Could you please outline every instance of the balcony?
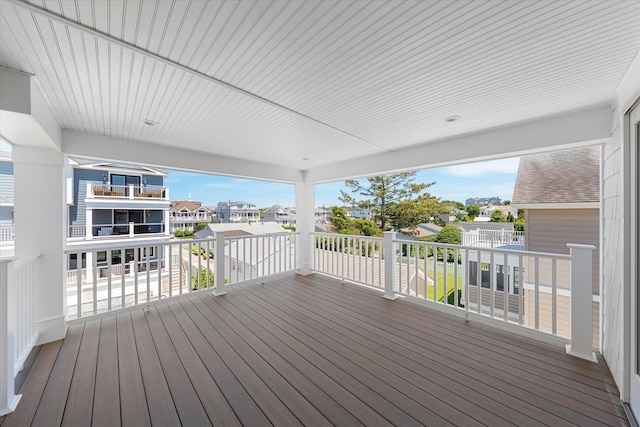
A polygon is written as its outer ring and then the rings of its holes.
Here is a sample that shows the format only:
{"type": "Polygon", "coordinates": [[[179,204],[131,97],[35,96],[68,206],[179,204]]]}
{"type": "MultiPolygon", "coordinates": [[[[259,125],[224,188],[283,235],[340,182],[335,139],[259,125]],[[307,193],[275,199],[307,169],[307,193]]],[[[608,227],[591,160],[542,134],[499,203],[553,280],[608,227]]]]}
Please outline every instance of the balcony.
{"type": "Polygon", "coordinates": [[[65,339],[41,346],[21,387],[22,401],[15,412],[0,420],[3,426],[38,424],[209,425],[453,425],[628,425],[608,368],[601,358],[594,364],[566,355],[562,349],[467,322],[405,300],[388,301],[378,292],[319,274],[304,277],[287,273],[243,286],[229,286],[225,297],[216,297],[205,291],[95,318],[71,322],[65,339]]]}
{"type": "Polygon", "coordinates": [[[515,250],[524,250],[525,242],[525,231],[496,230],[477,229],[462,233],[462,244],[466,246],[470,246],[486,248],[499,248],[515,250]]]}
{"type": "Polygon", "coordinates": [[[86,192],[87,198],[106,199],[112,199],[145,200],[149,199],[162,200],[169,200],[169,193],[168,188],[162,186],[146,185],[142,186],[134,185],[115,185],[96,182],[88,182],[86,192]]]}

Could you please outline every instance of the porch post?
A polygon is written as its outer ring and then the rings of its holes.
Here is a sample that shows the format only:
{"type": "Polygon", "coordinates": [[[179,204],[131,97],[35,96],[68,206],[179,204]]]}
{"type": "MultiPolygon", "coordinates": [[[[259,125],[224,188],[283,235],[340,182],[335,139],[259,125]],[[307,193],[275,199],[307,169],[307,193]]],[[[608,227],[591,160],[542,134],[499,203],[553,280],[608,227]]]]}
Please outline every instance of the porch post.
{"type": "Polygon", "coordinates": [[[215,287],[214,285],[213,295],[218,296],[226,294],[225,285],[225,275],[224,266],[225,256],[224,252],[225,242],[225,237],[224,232],[220,231],[215,233],[215,262],[214,279],[215,287]]]}
{"type": "Polygon", "coordinates": [[[383,298],[391,300],[395,300],[397,297],[394,292],[395,273],[396,261],[395,250],[393,241],[396,237],[396,232],[388,231],[384,233],[384,256],[385,270],[384,293],[383,298]]]}
{"type": "Polygon", "coordinates": [[[571,262],[570,283],[571,303],[571,342],[566,347],[567,353],[577,357],[592,361],[597,363],[597,359],[592,349],[593,331],[592,294],[592,252],[596,249],[594,245],[572,244],[566,244],[570,248],[571,262]]]}
{"type": "Polygon", "coordinates": [[[170,212],[169,210],[165,210],[164,213],[164,233],[167,237],[168,236],[171,234],[170,225],[170,212]]]}
{"type": "Polygon", "coordinates": [[[313,273],[313,259],[314,249],[312,243],[312,237],[311,233],[315,231],[315,220],[314,216],[315,208],[315,184],[307,183],[296,183],[295,187],[296,197],[296,231],[299,233],[297,241],[296,252],[296,273],[302,275],[308,275],[313,273]]]}
{"type": "Polygon", "coordinates": [[[16,232],[15,253],[18,258],[36,252],[41,256],[38,268],[35,273],[34,308],[35,334],[39,334],[38,345],[63,338],[66,332],[66,279],[65,275],[66,265],[64,250],[66,239],[66,180],[64,155],[58,151],[21,145],[14,145],[13,150],[15,202],[15,226],[16,232]]]}
{"type": "Polygon", "coordinates": [[[93,210],[91,209],[86,209],[85,226],[85,240],[92,240],[93,238],[93,210]]]}

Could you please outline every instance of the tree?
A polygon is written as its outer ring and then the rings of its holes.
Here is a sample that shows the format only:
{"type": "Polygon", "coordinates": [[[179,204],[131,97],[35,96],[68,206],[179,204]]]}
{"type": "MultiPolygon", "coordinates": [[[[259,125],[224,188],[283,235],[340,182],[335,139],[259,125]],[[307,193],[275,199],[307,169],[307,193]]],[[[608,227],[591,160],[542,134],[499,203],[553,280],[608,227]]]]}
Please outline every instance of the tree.
{"type": "Polygon", "coordinates": [[[505,200],[500,204],[507,206],[511,205],[511,200],[505,200]]]}
{"type": "Polygon", "coordinates": [[[447,225],[441,229],[436,236],[434,240],[435,242],[447,244],[461,244],[461,229],[453,225],[447,225]]]}
{"type": "Polygon", "coordinates": [[[346,180],[345,184],[352,192],[364,197],[362,200],[358,200],[353,196],[342,191],[339,199],[344,203],[348,205],[371,209],[373,216],[380,223],[382,231],[386,229],[389,216],[389,206],[395,203],[413,199],[416,202],[424,196],[431,197],[428,193],[422,192],[435,183],[429,183],[415,184],[415,179],[416,171],[400,173],[390,174],[368,177],[364,184],[357,180],[346,180]]]}
{"type": "Polygon", "coordinates": [[[207,223],[201,222],[202,223],[197,223],[197,231],[199,231],[207,227],[207,223]]]}
{"type": "Polygon", "coordinates": [[[464,210],[465,210],[465,207],[463,203],[457,201],[449,200],[445,200],[440,202],[440,204],[444,207],[452,207],[453,209],[464,210]]]}
{"type": "Polygon", "coordinates": [[[507,218],[503,212],[499,209],[495,209],[492,213],[491,215],[490,222],[507,222],[507,218]]]}
{"type": "Polygon", "coordinates": [[[210,288],[214,286],[214,275],[213,271],[209,270],[208,271],[205,267],[201,267],[200,271],[191,277],[192,289],[194,290],[210,288]]]}
{"type": "Polygon", "coordinates": [[[480,208],[479,206],[475,204],[470,204],[466,209],[467,212],[469,217],[473,220],[473,218],[478,217],[480,214],[480,208]]]}
{"type": "Polygon", "coordinates": [[[431,218],[436,216],[444,210],[435,197],[426,194],[415,199],[409,199],[391,203],[388,207],[387,213],[390,224],[395,229],[414,228],[421,223],[428,222],[431,218]]]}
{"type": "Polygon", "coordinates": [[[339,234],[357,234],[367,236],[381,236],[382,232],[373,221],[365,219],[352,219],[347,216],[342,208],[335,206],[332,209],[332,215],[329,220],[339,234]]]}
{"type": "Polygon", "coordinates": [[[511,212],[510,211],[507,215],[506,219],[507,221],[512,223],[515,222],[515,219],[511,212]]]}

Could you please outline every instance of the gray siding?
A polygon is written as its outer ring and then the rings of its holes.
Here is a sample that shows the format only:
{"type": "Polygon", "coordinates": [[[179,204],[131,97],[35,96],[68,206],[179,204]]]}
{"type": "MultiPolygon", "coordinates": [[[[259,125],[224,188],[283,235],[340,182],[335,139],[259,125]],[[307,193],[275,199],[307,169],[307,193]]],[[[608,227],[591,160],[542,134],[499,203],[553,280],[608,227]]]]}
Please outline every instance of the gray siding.
{"type": "MultiPolygon", "coordinates": [[[[593,253],[593,267],[592,271],[593,279],[592,285],[594,294],[599,294],[599,209],[526,209],[526,228],[525,247],[527,251],[569,254],[567,243],[587,244],[593,245],[597,248],[593,253]]],[[[558,264],[558,274],[568,279],[568,269],[558,264]]],[[[541,276],[547,274],[544,270],[551,267],[541,264],[541,276]]],[[[528,268],[528,272],[532,272],[533,268],[528,268]]]]}
{"type": "Polygon", "coordinates": [[[10,162],[1,161],[0,164],[0,198],[4,199],[4,201],[11,203],[14,201],[14,175],[13,164],[10,162]]]}
{"type": "Polygon", "coordinates": [[[86,224],[86,207],[85,203],[87,184],[89,182],[102,182],[103,178],[102,179],[103,174],[108,173],[105,171],[97,170],[75,169],[73,181],[74,182],[73,195],[74,205],[69,208],[69,220],[71,225],[82,224],[86,224]]]}
{"type": "Polygon", "coordinates": [[[13,216],[12,218],[13,207],[9,206],[0,206],[0,224],[6,225],[10,224],[9,225],[13,223],[13,216]]]}

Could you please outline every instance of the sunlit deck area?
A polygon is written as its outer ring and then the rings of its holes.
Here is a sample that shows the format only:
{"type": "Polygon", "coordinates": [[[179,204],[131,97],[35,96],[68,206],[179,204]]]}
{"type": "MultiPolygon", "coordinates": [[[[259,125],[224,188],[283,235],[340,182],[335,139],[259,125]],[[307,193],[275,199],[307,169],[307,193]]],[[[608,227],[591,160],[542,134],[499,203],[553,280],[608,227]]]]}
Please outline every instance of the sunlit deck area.
{"type": "Polygon", "coordinates": [[[604,361],[592,363],[569,356],[561,349],[430,310],[405,299],[385,300],[380,292],[317,274],[308,276],[287,273],[228,288],[226,295],[216,297],[207,291],[71,322],[65,339],[41,346],[19,391],[23,397],[15,412],[0,419],[1,427],[35,425],[249,425],[370,425],[527,425],[628,425],[616,386],[604,361]]]}

